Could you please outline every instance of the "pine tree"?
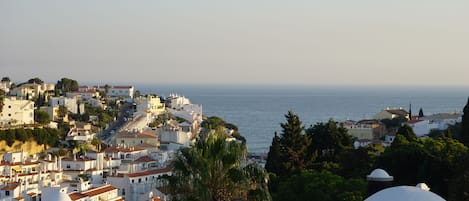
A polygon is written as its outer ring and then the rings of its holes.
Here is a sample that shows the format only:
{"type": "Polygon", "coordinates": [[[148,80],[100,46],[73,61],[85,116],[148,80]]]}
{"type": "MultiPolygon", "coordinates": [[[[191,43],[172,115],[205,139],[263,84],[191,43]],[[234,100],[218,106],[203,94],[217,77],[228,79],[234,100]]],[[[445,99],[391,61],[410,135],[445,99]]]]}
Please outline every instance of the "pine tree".
{"type": "Polygon", "coordinates": [[[424,117],[423,109],[421,108],[420,107],[419,113],[419,117],[424,117]]]}
{"type": "Polygon", "coordinates": [[[462,129],[461,133],[460,140],[464,145],[469,146],[469,99],[468,97],[468,101],[463,110],[462,121],[462,129]]]}
{"type": "Polygon", "coordinates": [[[281,175],[289,174],[293,172],[300,171],[305,168],[306,164],[309,160],[306,160],[308,147],[312,141],[303,133],[304,129],[300,120],[298,116],[289,111],[287,115],[285,115],[287,122],[285,123],[281,123],[282,131],[280,142],[280,150],[282,158],[282,170],[280,174],[281,175]]]}

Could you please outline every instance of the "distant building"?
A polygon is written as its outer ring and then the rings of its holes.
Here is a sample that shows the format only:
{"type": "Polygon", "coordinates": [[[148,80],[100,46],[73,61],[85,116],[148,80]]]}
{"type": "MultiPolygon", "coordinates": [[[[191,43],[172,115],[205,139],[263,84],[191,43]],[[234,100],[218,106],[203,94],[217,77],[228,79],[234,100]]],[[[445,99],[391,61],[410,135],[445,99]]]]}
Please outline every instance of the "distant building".
{"type": "Polygon", "coordinates": [[[87,86],[80,86],[79,88],[79,92],[86,92],[92,90],[97,90],[102,92],[106,92],[107,89],[107,96],[112,97],[129,98],[133,98],[135,92],[133,86],[109,86],[106,90],[106,87],[104,86],[95,86],[91,87],[87,86]]]}
{"type": "Polygon", "coordinates": [[[398,117],[402,117],[407,119],[410,120],[409,112],[401,108],[395,109],[389,109],[389,108],[377,113],[374,117],[374,119],[382,120],[383,119],[393,119],[398,117]]]}
{"type": "Polygon", "coordinates": [[[53,97],[49,99],[49,105],[52,107],[59,106],[63,106],[67,108],[69,112],[73,113],[74,114],[79,114],[77,113],[84,114],[85,112],[85,108],[83,103],[79,104],[77,99],[76,97],[70,98],[65,97],[61,96],[62,97],[53,97]]]}
{"type": "Polygon", "coordinates": [[[91,142],[91,140],[97,135],[95,134],[97,133],[93,132],[91,124],[85,123],[87,124],[79,123],[75,123],[75,124],[69,131],[65,139],[68,141],[72,140],[82,142],[91,142]]]}
{"type": "Polygon", "coordinates": [[[185,147],[189,146],[192,142],[192,140],[191,139],[193,135],[192,130],[192,125],[185,122],[180,124],[175,124],[175,122],[167,122],[164,126],[158,129],[160,144],[162,150],[176,150],[180,148],[181,147],[185,147]]]}
{"type": "Polygon", "coordinates": [[[194,104],[191,103],[189,99],[185,98],[184,96],[180,96],[176,94],[170,94],[170,96],[166,99],[167,109],[169,112],[175,116],[182,118],[190,122],[191,123],[195,122],[200,124],[203,120],[203,114],[202,105],[194,104]]]}
{"type": "Polygon", "coordinates": [[[419,118],[418,120],[413,120],[406,122],[407,124],[413,128],[413,130],[418,137],[424,136],[429,134],[432,130],[443,130],[447,129],[449,125],[454,125],[457,123],[462,121],[462,114],[456,113],[437,113],[439,114],[435,114],[419,118]]]}
{"type": "Polygon", "coordinates": [[[115,137],[115,144],[118,144],[122,146],[131,147],[137,147],[141,145],[151,145],[157,147],[159,147],[160,144],[158,138],[158,134],[155,133],[151,131],[123,131],[118,133],[117,133],[115,137]]]}
{"type": "Polygon", "coordinates": [[[30,99],[30,100],[36,97],[40,94],[44,94],[42,95],[48,94],[53,92],[55,88],[55,84],[42,83],[44,84],[30,83],[24,83],[26,84],[22,84],[19,86],[10,91],[10,95],[18,97],[24,99],[30,99]]]}
{"type": "Polygon", "coordinates": [[[1,81],[0,84],[0,90],[2,90],[6,93],[9,93],[12,82],[10,81],[1,81]]]}
{"type": "Polygon", "coordinates": [[[127,173],[112,175],[107,177],[107,181],[114,186],[119,189],[119,196],[125,197],[125,200],[148,200],[150,191],[154,195],[163,194],[156,189],[163,185],[159,178],[164,175],[171,175],[171,171],[170,168],[162,168],[164,169],[159,169],[144,171],[133,173],[127,173]]]}
{"type": "Polygon", "coordinates": [[[363,140],[378,140],[386,134],[386,129],[385,125],[378,120],[374,119],[370,119],[372,120],[361,120],[357,122],[351,121],[347,121],[340,124],[347,129],[349,135],[353,136],[355,138],[363,140]]]}
{"type": "Polygon", "coordinates": [[[8,97],[3,99],[3,106],[2,110],[0,114],[0,127],[11,126],[26,124],[34,124],[34,102],[29,100],[17,100],[16,97],[8,97]]]}
{"type": "Polygon", "coordinates": [[[136,100],[137,108],[137,112],[140,112],[151,113],[151,116],[156,117],[156,116],[164,113],[165,111],[165,104],[160,101],[162,100],[158,97],[156,97],[149,95],[146,97],[141,97],[136,100]]]}

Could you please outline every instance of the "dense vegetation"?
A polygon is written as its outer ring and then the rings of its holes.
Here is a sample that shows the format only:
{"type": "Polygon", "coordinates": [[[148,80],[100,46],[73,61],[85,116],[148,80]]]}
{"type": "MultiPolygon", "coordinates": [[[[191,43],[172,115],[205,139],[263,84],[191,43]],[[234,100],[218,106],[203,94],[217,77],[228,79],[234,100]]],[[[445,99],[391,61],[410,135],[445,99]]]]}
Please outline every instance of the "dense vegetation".
{"type": "Polygon", "coordinates": [[[281,124],[282,131],[280,135],[275,134],[268,155],[266,170],[271,173],[270,191],[274,200],[296,199],[301,200],[364,200],[366,193],[366,175],[376,168],[383,168],[394,177],[394,185],[413,185],[423,182],[429,185],[434,192],[450,201],[469,200],[469,155],[468,151],[469,137],[469,99],[464,111],[462,123],[454,125],[443,131],[432,131],[429,138],[417,138],[411,127],[403,123],[402,118],[385,122],[387,126],[392,127],[399,125],[394,142],[381,153],[371,148],[352,149],[352,141],[345,128],[339,127],[332,119],[326,123],[319,123],[307,129],[303,128],[298,116],[289,111],[286,116],[287,122],[281,124]]]}
{"type": "Polygon", "coordinates": [[[0,130],[0,141],[6,141],[8,146],[12,146],[16,139],[17,141],[25,142],[31,139],[35,140],[39,145],[49,146],[47,147],[57,146],[62,138],[63,134],[59,129],[45,128],[26,129],[22,128],[17,128],[19,129],[0,130]]]}
{"type": "Polygon", "coordinates": [[[232,130],[231,136],[243,142],[244,143],[246,143],[246,139],[239,133],[238,128],[237,126],[231,123],[229,123],[225,121],[221,118],[216,116],[212,116],[205,119],[204,120],[201,124],[201,127],[205,129],[207,131],[216,129],[221,128],[225,128],[231,130],[232,130]]]}
{"type": "Polygon", "coordinates": [[[216,129],[214,133],[201,136],[193,146],[181,149],[172,164],[172,175],[164,178],[168,188],[162,189],[173,195],[172,200],[179,200],[204,201],[211,200],[215,201],[244,200],[252,200],[258,201],[271,199],[268,190],[267,182],[269,177],[264,170],[255,164],[250,164],[243,167],[242,163],[247,153],[246,144],[233,141],[230,142],[226,141],[227,135],[224,129],[216,129]]]}

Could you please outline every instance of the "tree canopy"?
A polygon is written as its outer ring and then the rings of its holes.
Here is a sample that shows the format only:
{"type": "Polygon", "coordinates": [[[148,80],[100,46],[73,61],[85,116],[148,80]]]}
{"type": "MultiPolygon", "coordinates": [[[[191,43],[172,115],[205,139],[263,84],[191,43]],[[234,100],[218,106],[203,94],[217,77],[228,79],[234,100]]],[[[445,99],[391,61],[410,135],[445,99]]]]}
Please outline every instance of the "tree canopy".
{"type": "Polygon", "coordinates": [[[242,162],[247,153],[245,145],[234,141],[226,141],[227,134],[221,129],[217,129],[215,133],[206,136],[202,136],[193,146],[181,149],[172,164],[173,170],[171,175],[164,178],[169,188],[169,193],[173,196],[173,200],[198,200],[203,201],[210,200],[214,201],[237,200],[270,200],[267,183],[268,179],[267,175],[259,166],[249,164],[243,168],[242,162]]]}
{"type": "Polygon", "coordinates": [[[31,83],[30,84],[34,83],[39,84],[43,84],[44,83],[40,78],[37,77],[29,79],[27,83],[31,83]]]}
{"type": "Polygon", "coordinates": [[[11,82],[11,79],[8,77],[3,77],[1,80],[1,82],[11,82]]]}
{"type": "Polygon", "coordinates": [[[36,122],[40,124],[47,124],[51,121],[48,113],[40,110],[35,110],[34,113],[34,118],[35,122],[36,122]]]}
{"type": "Polygon", "coordinates": [[[79,85],[77,81],[72,79],[67,78],[63,78],[60,80],[58,80],[55,86],[55,90],[59,92],[59,93],[63,95],[64,94],[68,92],[78,91],[79,87],[79,85]]]}

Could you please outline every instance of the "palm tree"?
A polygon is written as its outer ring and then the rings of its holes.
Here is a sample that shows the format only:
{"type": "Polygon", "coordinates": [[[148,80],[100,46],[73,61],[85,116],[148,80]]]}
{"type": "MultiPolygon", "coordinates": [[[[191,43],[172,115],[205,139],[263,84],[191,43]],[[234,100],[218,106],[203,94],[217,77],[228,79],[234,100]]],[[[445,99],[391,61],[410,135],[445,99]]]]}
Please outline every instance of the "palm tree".
{"type": "Polygon", "coordinates": [[[218,129],[213,133],[202,137],[191,147],[181,149],[172,164],[173,169],[172,176],[168,176],[164,178],[169,189],[169,193],[173,196],[173,200],[213,201],[248,200],[271,200],[267,187],[267,175],[263,169],[253,165],[248,165],[243,167],[242,163],[246,155],[247,150],[244,144],[233,141],[227,141],[227,134],[222,129],[218,129]]]}

